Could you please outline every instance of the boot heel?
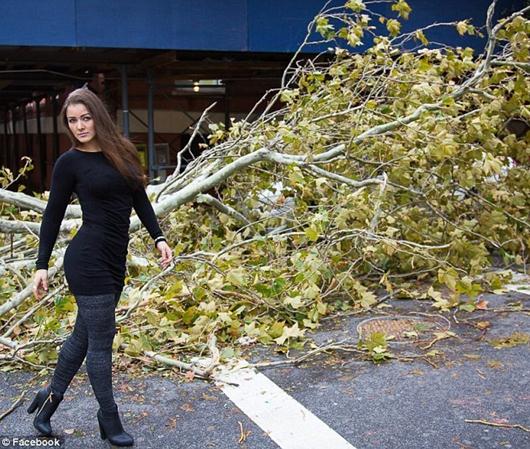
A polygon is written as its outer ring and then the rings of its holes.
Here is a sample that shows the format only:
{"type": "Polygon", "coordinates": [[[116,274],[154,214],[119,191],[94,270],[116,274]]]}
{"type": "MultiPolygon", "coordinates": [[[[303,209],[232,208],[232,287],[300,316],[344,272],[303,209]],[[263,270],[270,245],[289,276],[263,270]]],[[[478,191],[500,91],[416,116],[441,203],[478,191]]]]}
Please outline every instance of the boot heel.
{"type": "Polygon", "coordinates": [[[100,436],[102,440],[105,440],[106,438],[106,434],[101,424],[101,421],[100,423],[98,418],[99,429],[100,431],[100,436]]]}
{"type": "Polygon", "coordinates": [[[62,394],[53,393],[52,388],[49,386],[40,390],[31,404],[28,409],[28,413],[31,413],[38,409],[33,420],[33,426],[38,430],[41,435],[48,436],[52,434],[50,419],[55,412],[59,404],[63,398],[62,394]]]}
{"type": "Polygon", "coordinates": [[[104,414],[101,409],[98,410],[97,415],[100,431],[101,439],[107,439],[112,446],[117,446],[121,447],[126,446],[134,446],[134,439],[131,435],[124,431],[120,418],[117,406],[115,406],[115,411],[111,411],[104,414]]]}
{"type": "Polygon", "coordinates": [[[38,393],[37,395],[32,402],[26,411],[30,414],[34,412],[37,409],[39,401],[38,398],[38,393]]]}

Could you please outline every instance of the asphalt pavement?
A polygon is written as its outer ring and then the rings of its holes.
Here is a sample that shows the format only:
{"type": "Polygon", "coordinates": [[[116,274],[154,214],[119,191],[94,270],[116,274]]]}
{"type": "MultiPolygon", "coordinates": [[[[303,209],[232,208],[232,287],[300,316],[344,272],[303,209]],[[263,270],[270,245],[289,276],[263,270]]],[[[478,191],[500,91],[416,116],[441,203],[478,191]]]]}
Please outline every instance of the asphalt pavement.
{"type": "MultiPolygon", "coordinates": [[[[379,364],[360,359],[356,353],[340,350],[319,354],[298,365],[290,364],[259,368],[262,373],[357,449],[530,449],[530,426],[529,349],[530,321],[528,311],[508,311],[516,305],[529,310],[530,296],[519,291],[501,295],[486,294],[481,298],[487,302],[487,310],[457,313],[455,321],[450,314],[445,314],[454,337],[437,340],[427,349],[420,349],[417,342],[391,341],[389,349],[397,357],[379,364]],[[437,357],[424,358],[425,352],[437,350],[437,357]]],[[[298,448],[296,441],[279,445],[223,394],[219,386],[205,381],[151,373],[137,379],[124,372],[114,374],[115,397],[121,412],[124,426],[135,438],[135,447],[143,449],[246,449],[298,448]]],[[[110,447],[109,443],[100,439],[96,416],[97,404],[83,366],[71,385],[52,420],[53,433],[62,439],[60,447],[72,449],[103,448],[110,447]]],[[[22,391],[29,390],[21,404],[0,421],[0,446],[13,447],[11,438],[36,436],[31,419],[26,410],[37,387],[45,384],[48,378],[35,378],[35,373],[27,371],[0,373],[0,415],[11,407],[22,391]]],[[[354,344],[357,340],[358,325],[368,318],[379,316],[372,314],[348,316],[327,320],[312,335],[317,345],[340,341],[354,344]]],[[[410,300],[395,300],[380,311],[380,316],[421,317],[438,314],[430,301],[410,300]]],[[[251,362],[285,360],[285,355],[276,353],[273,349],[254,346],[244,356],[251,362]]],[[[293,433],[304,433],[303,425],[293,433]]]]}

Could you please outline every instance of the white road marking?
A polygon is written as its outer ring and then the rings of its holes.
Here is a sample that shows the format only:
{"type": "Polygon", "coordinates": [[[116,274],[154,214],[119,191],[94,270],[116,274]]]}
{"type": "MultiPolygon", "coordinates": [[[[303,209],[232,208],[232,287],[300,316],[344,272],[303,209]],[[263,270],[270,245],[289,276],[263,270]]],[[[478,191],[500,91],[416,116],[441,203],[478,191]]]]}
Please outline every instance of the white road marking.
{"type": "Polygon", "coordinates": [[[246,362],[242,362],[234,369],[223,367],[217,371],[215,378],[221,380],[217,383],[227,397],[262,429],[268,434],[271,439],[283,449],[356,449],[352,445],[263,374],[252,368],[244,367],[246,362]]]}
{"type": "Polygon", "coordinates": [[[525,294],[530,296],[530,276],[522,273],[513,271],[514,270],[509,270],[512,276],[510,283],[504,286],[504,290],[517,292],[525,294]]]}
{"type": "Polygon", "coordinates": [[[504,286],[504,288],[509,291],[513,291],[518,293],[522,293],[528,295],[530,295],[530,284],[523,285],[519,284],[509,284],[504,286]]]}
{"type": "MultiPolygon", "coordinates": [[[[252,368],[247,368],[248,363],[243,360],[233,369],[225,365],[218,367],[214,376],[219,381],[217,383],[226,396],[244,413],[269,435],[271,439],[283,449],[356,449],[352,445],[263,374],[252,368]]],[[[505,290],[530,294],[530,277],[514,275],[513,283],[504,286],[505,290]]]]}

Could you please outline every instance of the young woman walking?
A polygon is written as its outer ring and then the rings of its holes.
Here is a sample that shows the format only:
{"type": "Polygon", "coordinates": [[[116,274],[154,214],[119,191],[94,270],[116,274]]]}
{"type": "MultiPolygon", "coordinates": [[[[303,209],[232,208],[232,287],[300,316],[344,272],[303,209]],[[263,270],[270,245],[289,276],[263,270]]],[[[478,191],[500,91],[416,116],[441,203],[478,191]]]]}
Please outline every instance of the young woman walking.
{"type": "Polygon", "coordinates": [[[50,385],[38,391],[27,413],[37,412],[33,422],[36,429],[43,435],[51,435],[50,419],[60,403],[67,388],[86,356],[86,366],[90,382],[99,405],[97,415],[101,437],[118,446],[130,446],[134,444],[133,436],[124,431],[113,395],[112,380],[112,345],[115,333],[115,309],[123,289],[129,236],[130,215],[133,207],[161,255],[160,263],[164,269],[172,260],[172,252],[166,241],[145,191],[145,176],[134,145],[120,134],[100,98],[85,87],[74,91],[68,96],[61,110],[61,117],[72,144],[71,148],[57,159],[54,166],[49,198],[40,229],[40,240],[33,286],[34,297],[40,299],[48,288],[47,270],[49,261],[71,194],[76,193],[82,210],[83,220],[82,225],[68,246],[64,256],[64,270],[69,289],[74,296],[78,309],[74,329],[62,346],[50,385]]]}

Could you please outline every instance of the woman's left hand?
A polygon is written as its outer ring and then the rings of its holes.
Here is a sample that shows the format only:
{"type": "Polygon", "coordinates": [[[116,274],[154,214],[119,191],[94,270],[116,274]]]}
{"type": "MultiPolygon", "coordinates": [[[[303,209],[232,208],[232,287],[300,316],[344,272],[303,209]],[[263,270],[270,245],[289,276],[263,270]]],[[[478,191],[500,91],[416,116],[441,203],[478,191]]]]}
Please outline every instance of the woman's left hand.
{"type": "Polygon", "coordinates": [[[160,252],[162,256],[159,260],[161,265],[164,269],[168,266],[172,259],[172,253],[171,249],[165,241],[161,241],[157,243],[156,247],[160,252]]]}

